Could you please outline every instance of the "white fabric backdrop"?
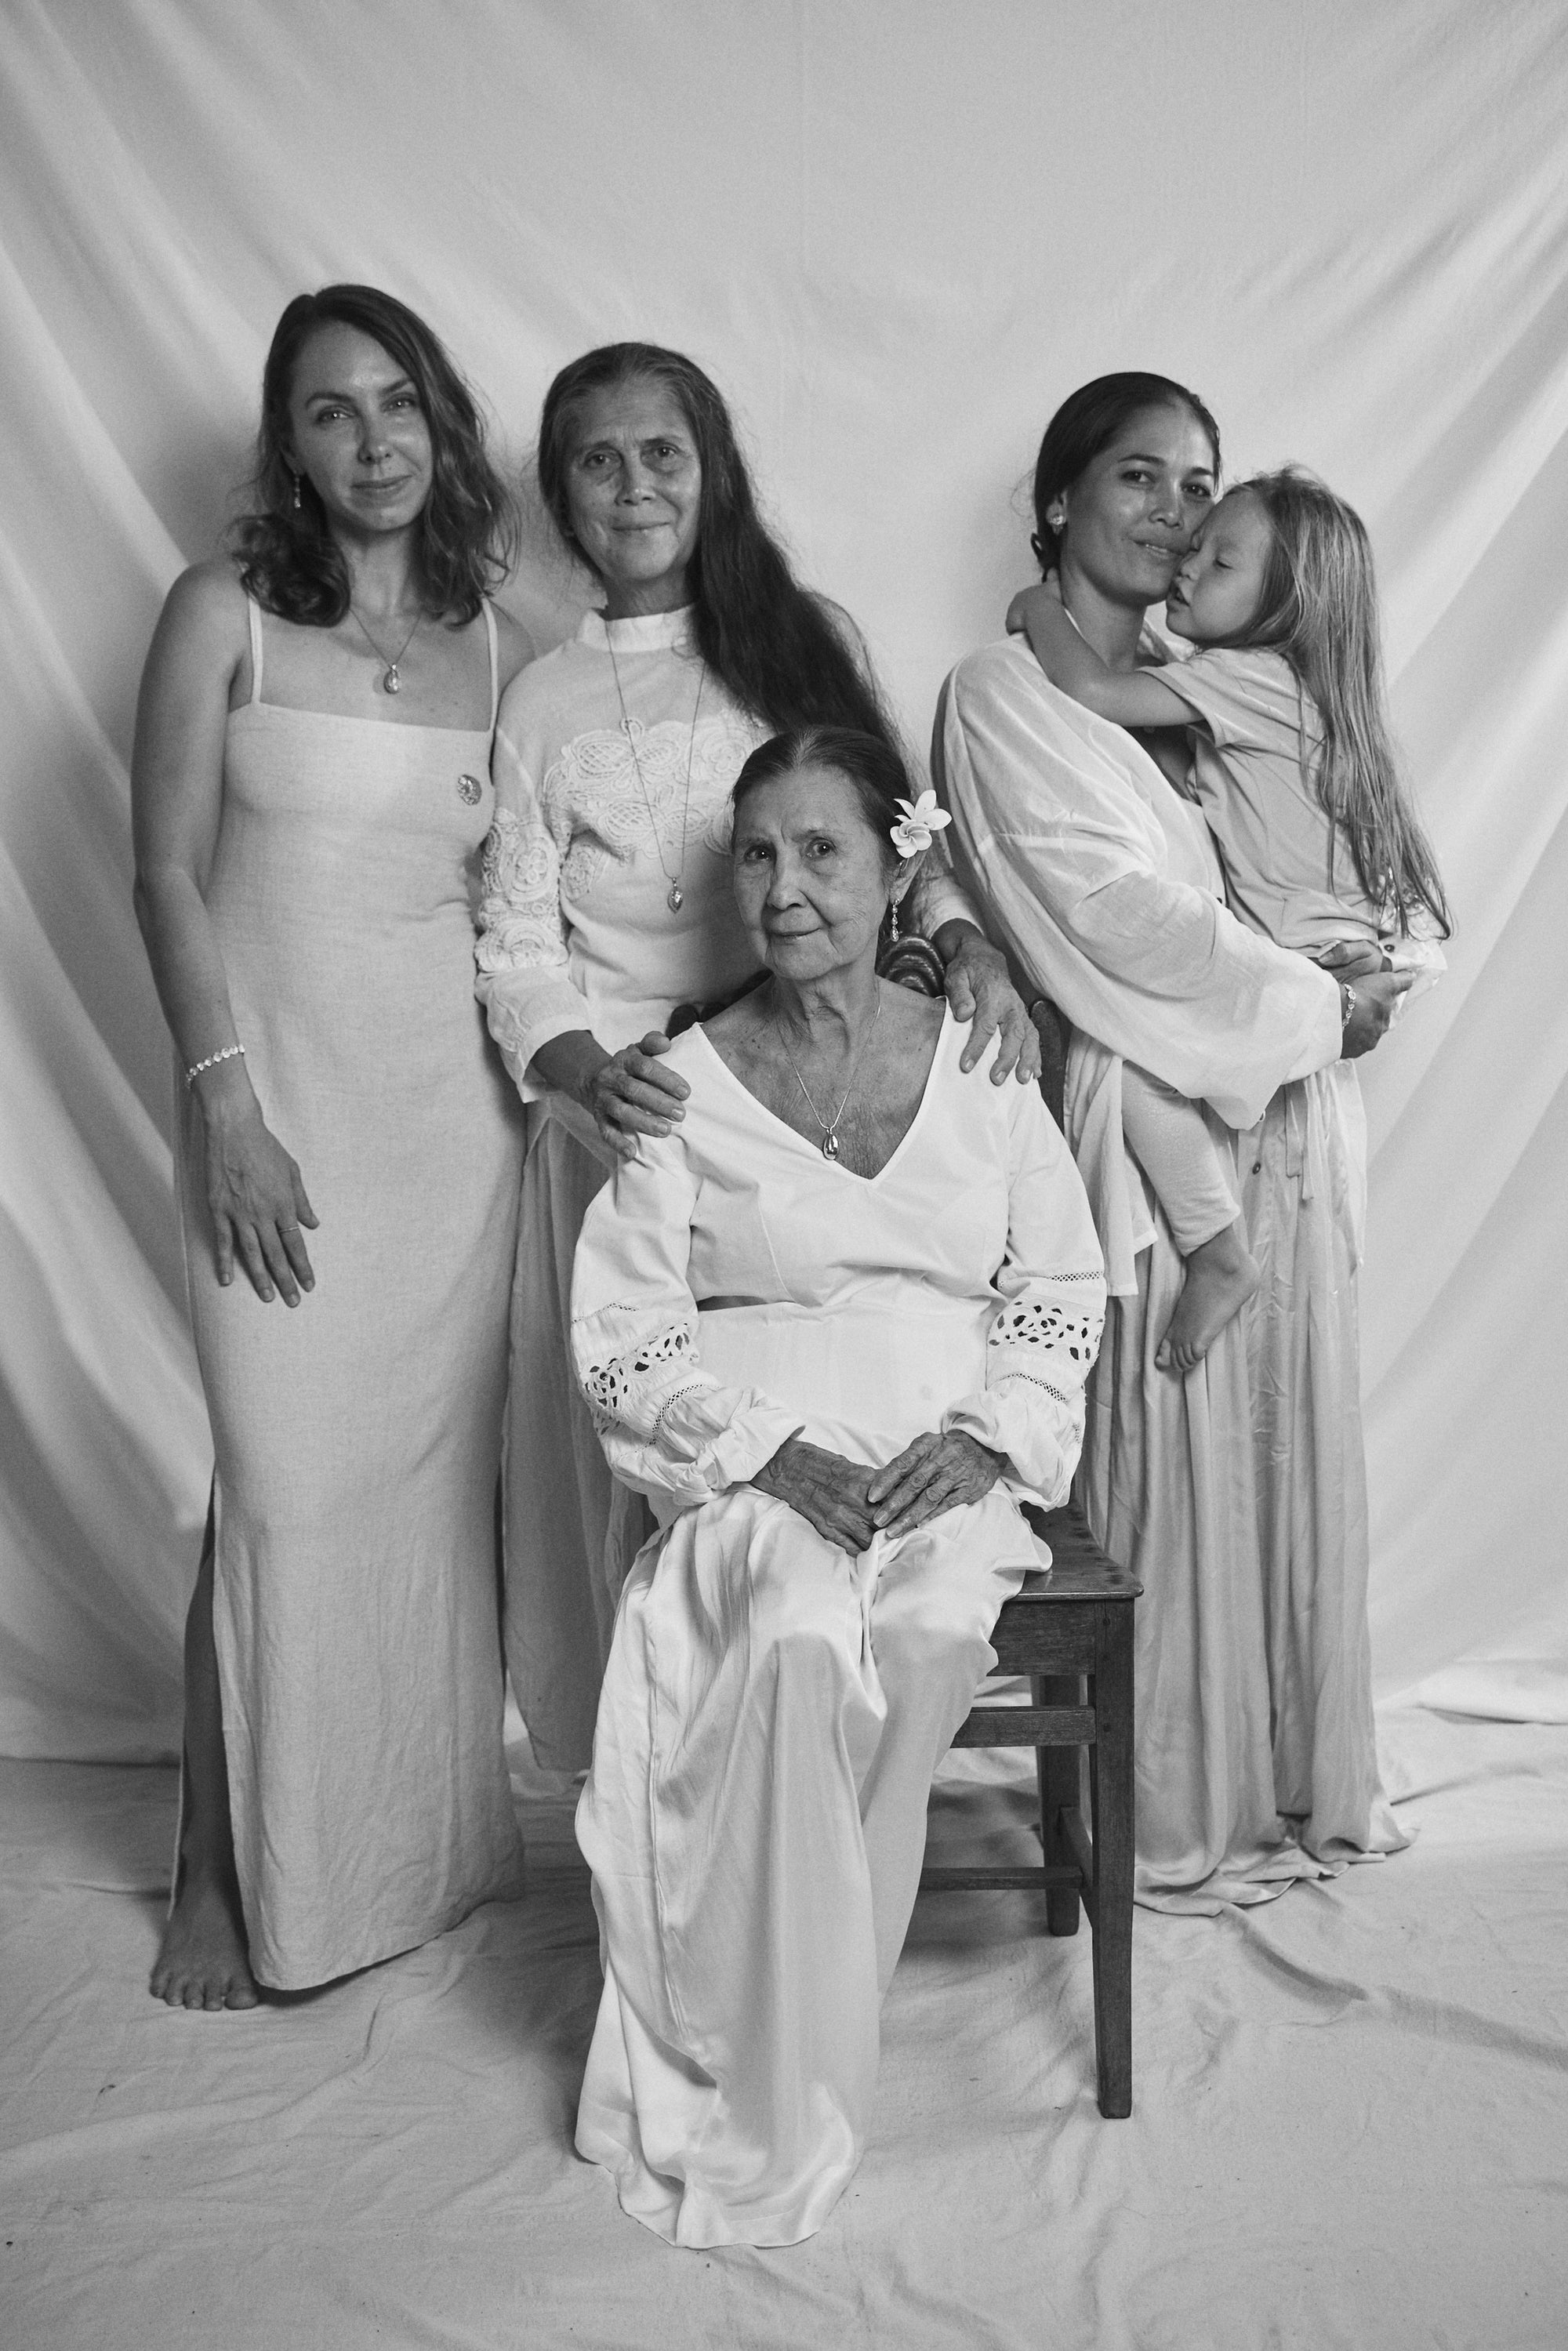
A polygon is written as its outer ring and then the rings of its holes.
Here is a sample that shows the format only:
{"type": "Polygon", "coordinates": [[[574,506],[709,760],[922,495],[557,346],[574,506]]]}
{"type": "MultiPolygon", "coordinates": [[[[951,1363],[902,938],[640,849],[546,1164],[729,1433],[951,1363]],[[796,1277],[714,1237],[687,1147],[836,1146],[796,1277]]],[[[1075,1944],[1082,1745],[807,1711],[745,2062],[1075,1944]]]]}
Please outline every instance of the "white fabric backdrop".
{"type": "MultiPolygon", "coordinates": [[[[1168,8],[1098,0],[359,0],[10,1],[0,25],[0,1077],[6,1119],[0,1155],[0,1748],[18,1754],[140,1757],[170,1751],[178,1729],[178,1638],[210,1474],[204,1418],[186,1330],[170,1178],[170,1054],[131,913],[127,759],[139,664],[169,580],[214,543],[244,462],[267,335],[289,295],[337,277],[383,283],[431,318],[483,391],[519,460],[551,372],[590,343],[638,335],[689,349],[737,402],[771,504],[810,577],[859,619],[918,739],[947,666],[990,634],[1029,563],[1017,492],[1051,409],[1084,377],[1142,365],[1197,384],[1220,415],[1231,472],[1291,455],[1312,464],[1364,510],[1382,561],[1395,706],[1461,923],[1448,982],[1366,1069],[1375,1150],[1364,1335],[1378,1677],[1387,1689],[1465,1658],[1568,1658],[1562,1547],[1565,1381],[1558,1322],[1568,1251],[1557,1202],[1568,1134],[1567,834],[1568,628],[1560,585],[1568,527],[1567,12],[1516,0],[1197,0],[1168,8]]],[[[570,625],[581,587],[541,546],[511,600],[546,639],[570,625]]]]}

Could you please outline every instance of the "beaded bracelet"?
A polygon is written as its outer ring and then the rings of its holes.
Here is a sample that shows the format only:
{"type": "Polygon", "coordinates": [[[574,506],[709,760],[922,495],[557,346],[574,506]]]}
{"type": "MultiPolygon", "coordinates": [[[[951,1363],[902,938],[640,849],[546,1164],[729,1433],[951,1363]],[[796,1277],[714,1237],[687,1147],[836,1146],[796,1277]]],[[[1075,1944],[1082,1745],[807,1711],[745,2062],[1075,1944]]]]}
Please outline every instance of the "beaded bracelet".
{"type": "Polygon", "coordinates": [[[236,1056],[244,1057],[246,1050],[243,1044],[236,1043],[192,1065],[185,1072],[187,1087],[193,1086],[195,1077],[203,1071],[236,1056]]]}
{"type": "Polygon", "coordinates": [[[1349,982],[1340,981],[1342,1003],[1342,1034],[1348,1026],[1356,1008],[1357,1000],[1356,991],[1349,982]]]}

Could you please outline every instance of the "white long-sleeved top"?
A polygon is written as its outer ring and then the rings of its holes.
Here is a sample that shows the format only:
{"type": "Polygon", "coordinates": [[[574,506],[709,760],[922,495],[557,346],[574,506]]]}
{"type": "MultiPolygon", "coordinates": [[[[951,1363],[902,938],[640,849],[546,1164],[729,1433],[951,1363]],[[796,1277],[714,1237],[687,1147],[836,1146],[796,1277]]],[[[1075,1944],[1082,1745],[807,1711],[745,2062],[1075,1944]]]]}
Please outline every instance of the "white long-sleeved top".
{"type": "MultiPolygon", "coordinates": [[[[697,657],[690,610],[611,622],[590,611],[573,638],[520,673],[501,700],[492,764],[497,805],[484,861],[477,988],[496,1040],[525,1101],[547,1091],[526,1074],[539,1048],[561,1034],[587,1029],[610,1051],[663,1028],[675,1004],[720,1001],[755,971],[757,960],[735,909],[729,872],[729,792],[747,757],[772,730],[734,702],[697,657]],[[668,895],[677,875],[684,903],[673,911],[668,895]]],[[[915,880],[909,920],[928,937],[951,918],[977,919],[938,847],[915,880]]]]}
{"type": "Polygon", "coordinates": [[[1200,811],[1176,792],[1132,736],[1080,705],[1051,684],[1025,643],[1009,639],[978,649],[952,672],[938,713],[932,764],[950,811],[956,871],[978,888],[992,928],[1081,1031],[1214,1109],[1233,1128],[1251,1127],[1279,1087],[1338,1060],[1342,1039],[1340,988],[1328,973],[1245,927],[1222,904],[1222,872],[1200,811]]]}
{"type": "Polygon", "coordinates": [[[650,1497],[663,1521],[745,1482],[793,1434],[878,1466],[923,1431],[958,1428],[1007,1457],[1012,1490],[1051,1507],[1065,1499],[1082,1438],[1084,1382],[1098,1343],[1106,1297],[1103,1264],[1082,1184],[1037,1091],[959,1071],[965,1032],[947,1016],[915,1120],[885,1167],[872,1180],[853,1176],[771,1114],[727,1068],[699,1028],[678,1040],[669,1058],[692,1087],[682,1125],[622,1165],[589,1209],[579,1245],[571,1304],[576,1369],[615,1475],[650,1497]]]}

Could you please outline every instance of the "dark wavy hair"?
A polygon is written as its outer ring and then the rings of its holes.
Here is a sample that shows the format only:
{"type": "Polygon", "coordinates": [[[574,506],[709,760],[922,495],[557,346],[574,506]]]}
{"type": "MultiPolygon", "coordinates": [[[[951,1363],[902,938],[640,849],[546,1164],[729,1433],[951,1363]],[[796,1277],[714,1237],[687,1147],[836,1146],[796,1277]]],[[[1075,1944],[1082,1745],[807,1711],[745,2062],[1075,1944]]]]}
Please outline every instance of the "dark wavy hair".
{"type": "Polygon", "coordinates": [[[245,588],[268,611],[301,624],[331,627],[350,610],[350,580],[344,558],[328,527],[322,503],[307,477],[299,477],[300,507],[294,506],[296,474],[288,460],[290,398],[298,359],[308,337],[324,324],[338,323],[356,329],[378,343],[413,382],[431,434],[433,484],[419,522],[418,559],[426,610],[460,624],[475,619],[487,593],[510,569],[519,539],[516,501],[485,453],[485,427],[472,393],[439,339],[417,314],[385,291],[358,284],[337,284],[293,299],[279,317],[265,365],[255,471],[247,486],[252,508],[236,521],[233,533],[245,588]]]}
{"type": "Polygon", "coordinates": [[[858,665],[827,603],[797,582],[785,554],[759,517],[755,490],[726,402],[708,376],[685,355],[658,346],[631,341],[595,349],[563,368],[547,392],[540,420],[537,468],[542,497],[562,538],[574,548],[568,493],[568,474],[579,416],[592,393],[642,380],[656,383],[675,399],[693,437],[701,468],[698,538],[692,569],[697,650],[736,701],[762,722],[785,732],[821,722],[893,742],[894,730],[868,667],[858,665]]]}
{"type": "Polygon", "coordinates": [[[1060,553],[1060,537],[1046,521],[1047,508],[1059,493],[1071,487],[1136,413],[1155,407],[1184,407],[1205,433],[1212,447],[1217,480],[1222,465],[1218,423],[1197,394],[1161,374],[1125,371],[1094,379],[1071,393],[1052,416],[1042,439],[1034,473],[1033,503],[1036,528],[1030,543],[1044,574],[1056,566],[1060,553]]]}
{"type": "Polygon", "coordinates": [[[737,817],[746,797],[759,786],[810,767],[822,767],[841,777],[853,789],[863,820],[876,837],[890,874],[902,862],[890,836],[904,813],[898,802],[915,799],[903,758],[885,736],[837,725],[815,724],[780,734],[755,748],[741,768],[731,793],[731,810],[737,817]]]}

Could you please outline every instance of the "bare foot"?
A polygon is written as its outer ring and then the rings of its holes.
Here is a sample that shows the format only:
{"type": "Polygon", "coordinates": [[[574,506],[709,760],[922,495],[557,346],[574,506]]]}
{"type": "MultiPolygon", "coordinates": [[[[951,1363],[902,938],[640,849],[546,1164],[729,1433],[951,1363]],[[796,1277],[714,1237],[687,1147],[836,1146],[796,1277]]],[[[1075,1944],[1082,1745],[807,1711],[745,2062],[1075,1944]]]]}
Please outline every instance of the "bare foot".
{"type": "Polygon", "coordinates": [[[150,1982],[150,1992],[171,2006],[214,2012],[255,2007],[261,1998],[251,1970],[237,1886],[231,1876],[193,1865],[184,1868],[179,1893],[166,1926],[150,1982]]]}
{"type": "Polygon", "coordinates": [[[1239,1219],[1193,1251],[1186,1259],[1184,1289],[1155,1355],[1157,1368],[1186,1373],[1201,1361],[1226,1325],[1256,1291],[1260,1279],[1257,1263],[1244,1245],[1239,1219]]]}

